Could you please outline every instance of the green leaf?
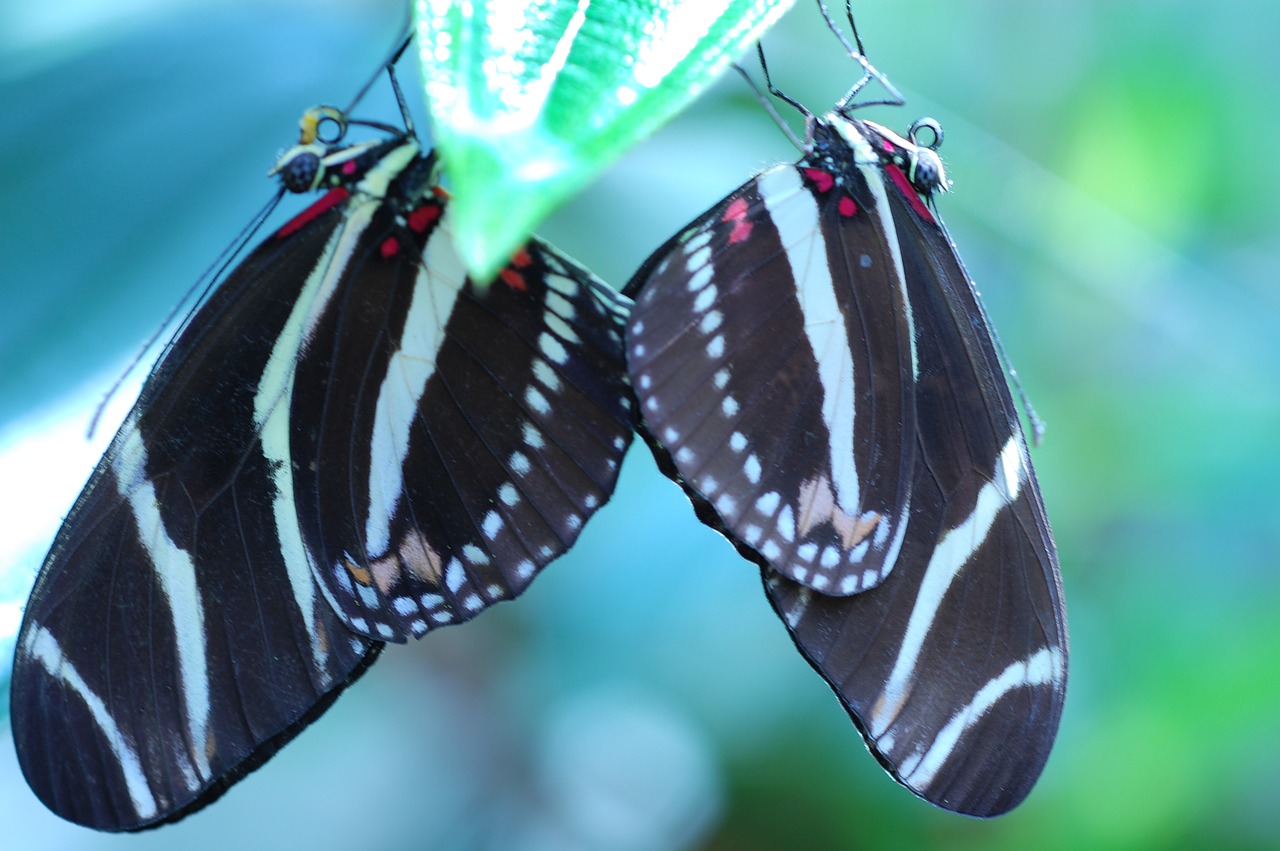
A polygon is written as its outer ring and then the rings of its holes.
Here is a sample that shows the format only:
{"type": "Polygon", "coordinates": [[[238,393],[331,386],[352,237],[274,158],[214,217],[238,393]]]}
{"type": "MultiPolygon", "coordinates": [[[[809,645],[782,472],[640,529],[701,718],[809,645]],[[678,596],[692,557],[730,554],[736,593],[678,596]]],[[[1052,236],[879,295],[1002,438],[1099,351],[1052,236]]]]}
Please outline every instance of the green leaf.
{"type": "Polygon", "coordinates": [[[711,82],[795,1],[783,0],[419,0],[415,12],[425,94],[454,200],[451,207],[459,249],[476,279],[489,280],[546,215],[586,185],[615,158],[675,115],[711,82]]]}

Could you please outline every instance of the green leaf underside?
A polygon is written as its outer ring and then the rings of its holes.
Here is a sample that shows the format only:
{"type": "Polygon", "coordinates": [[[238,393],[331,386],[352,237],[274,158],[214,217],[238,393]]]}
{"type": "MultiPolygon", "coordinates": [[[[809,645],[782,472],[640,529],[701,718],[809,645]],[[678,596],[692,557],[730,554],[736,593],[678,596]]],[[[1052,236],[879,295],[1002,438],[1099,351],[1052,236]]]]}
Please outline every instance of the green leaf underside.
{"type": "Polygon", "coordinates": [[[792,0],[420,0],[414,6],[427,105],[453,197],[452,211],[458,248],[476,279],[491,279],[545,216],[591,181],[609,163],[679,112],[793,4],[792,0]]]}

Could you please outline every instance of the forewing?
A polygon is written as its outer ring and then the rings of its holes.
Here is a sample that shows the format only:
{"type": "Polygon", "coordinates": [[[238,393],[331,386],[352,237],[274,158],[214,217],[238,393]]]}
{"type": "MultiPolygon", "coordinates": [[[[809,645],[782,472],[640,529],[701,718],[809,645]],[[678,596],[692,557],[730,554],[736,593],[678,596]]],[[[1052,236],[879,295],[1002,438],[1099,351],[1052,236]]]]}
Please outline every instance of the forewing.
{"type": "Polygon", "coordinates": [[[875,192],[859,177],[836,188],[830,173],[788,165],[768,170],[725,199],[656,253],[626,288],[637,299],[628,328],[628,367],[639,402],[643,433],[665,471],[683,485],[704,520],[730,538],[745,556],[809,587],[835,594],[850,594],[878,584],[892,568],[904,533],[914,459],[914,359],[904,283],[875,192]]]}
{"type": "Polygon", "coordinates": [[[840,599],[812,592],[774,573],[764,573],[767,593],[803,654],[833,688],[882,764],[907,788],[938,806],[976,816],[995,816],[1023,801],[1044,767],[1057,730],[1065,693],[1067,657],[1066,625],[1056,553],[1017,414],[973,288],[946,234],[894,166],[885,170],[918,336],[920,371],[916,403],[920,451],[914,479],[910,525],[895,571],[878,589],[840,599]]]}
{"type": "Polygon", "coordinates": [[[32,788],[51,810],[72,821],[106,830],[129,830],[169,821],[200,808],[274,753],[321,712],[371,663],[382,645],[351,634],[326,603],[311,576],[293,515],[282,511],[276,463],[260,442],[259,380],[312,265],[339,231],[345,205],[341,194],[318,204],[305,227],[269,238],[212,294],[147,382],[142,395],[59,531],[27,607],[16,653],[11,696],[13,732],[20,764],[32,788]]]}

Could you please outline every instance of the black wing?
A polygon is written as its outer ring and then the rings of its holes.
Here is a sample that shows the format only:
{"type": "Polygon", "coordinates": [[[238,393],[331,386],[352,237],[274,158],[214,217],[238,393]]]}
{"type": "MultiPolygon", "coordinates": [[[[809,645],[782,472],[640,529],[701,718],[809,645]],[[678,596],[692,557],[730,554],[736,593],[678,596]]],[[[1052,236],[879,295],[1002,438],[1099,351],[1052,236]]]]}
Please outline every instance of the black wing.
{"type": "Polygon", "coordinates": [[[321,461],[293,471],[300,519],[319,579],[351,628],[374,639],[401,641],[437,626],[465,621],[495,602],[519,595],[541,568],[572,546],[587,519],[610,498],[633,428],[622,350],[623,299],[579,266],[541,243],[533,242],[488,287],[477,286],[466,277],[445,215],[417,244],[398,246],[400,251],[421,253],[422,262],[403,263],[376,253],[358,270],[359,280],[319,318],[297,368],[292,403],[292,457],[321,461]]]}
{"type": "Polygon", "coordinates": [[[870,205],[870,189],[862,183],[835,188],[828,173],[782,166],[759,175],[710,210],[652,256],[625,290],[636,299],[628,329],[628,367],[640,406],[643,433],[663,469],[686,489],[704,521],[725,533],[746,557],[826,594],[850,594],[878,584],[892,568],[905,531],[915,447],[913,393],[915,361],[905,287],[885,225],[876,215],[851,215],[849,204],[870,205]]]}
{"type": "MultiPolygon", "coordinates": [[[[1066,623],[1056,552],[1015,407],[973,287],[948,236],[894,164],[883,170],[916,326],[920,368],[916,399],[919,448],[908,533],[895,572],[878,588],[850,598],[819,595],[766,570],[765,583],[770,598],[803,654],[836,692],[880,762],[905,786],[937,806],[976,816],[997,816],[1025,799],[1045,765],[1062,713],[1067,671],[1066,623]]],[[[875,131],[855,121],[866,137],[876,138],[875,131]]]]}
{"type": "Polygon", "coordinates": [[[11,695],[13,733],[20,763],[33,790],[50,809],[71,821],[106,830],[129,830],[174,820],[205,805],[270,756],[317,716],[373,661],[382,645],[352,634],[325,601],[302,554],[300,531],[293,517],[280,511],[278,464],[263,449],[253,411],[262,372],[304,284],[298,268],[309,269],[344,223],[344,205],[338,202],[287,238],[271,238],[252,253],[212,296],[158,367],[56,537],[28,604],[16,653],[11,695]]]}

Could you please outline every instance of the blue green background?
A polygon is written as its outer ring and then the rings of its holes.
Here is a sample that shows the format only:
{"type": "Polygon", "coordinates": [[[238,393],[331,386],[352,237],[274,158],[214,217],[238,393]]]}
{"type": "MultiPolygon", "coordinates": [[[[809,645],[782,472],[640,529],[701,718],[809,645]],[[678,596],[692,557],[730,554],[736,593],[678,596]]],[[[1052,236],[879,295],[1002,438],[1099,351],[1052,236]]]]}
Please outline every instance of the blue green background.
{"type": "MultiPolygon", "coordinates": [[[[569,555],[549,568],[520,601],[386,655],[323,719],[214,806],[176,826],[138,837],[105,837],[57,821],[25,789],[8,742],[0,743],[0,844],[13,848],[248,848],[760,849],[786,847],[1093,848],[1269,848],[1280,844],[1280,449],[1280,233],[1276,202],[1280,26],[1263,0],[1031,3],[900,0],[857,8],[870,56],[906,93],[909,105],[866,114],[898,129],[927,112],[948,129],[943,151],[956,189],[940,205],[1048,432],[1034,458],[1060,547],[1072,637],[1072,676],[1061,734],[1042,780],[1022,808],[990,823],[949,815],[919,802],[882,774],[827,689],[795,652],[764,600],[755,570],[696,520],[679,490],[660,476],[642,446],[629,455],[618,491],[569,555]]],[[[272,192],[264,171],[293,139],[299,110],[316,102],[346,102],[388,50],[404,10],[397,2],[128,2],[0,5],[0,602],[0,635],[15,629],[18,606],[54,530],[100,451],[82,437],[93,407],[145,338],[272,192]]],[[[660,241],[755,171],[795,153],[739,79],[729,77],[557,215],[541,232],[618,286],[660,241]]],[[[765,39],[777,83],[817,110],[841,95],[855,72],[804,0],[765,39]]],[[[380,87],[361,112],[394,121],[394,104],[380,87]]]]}

